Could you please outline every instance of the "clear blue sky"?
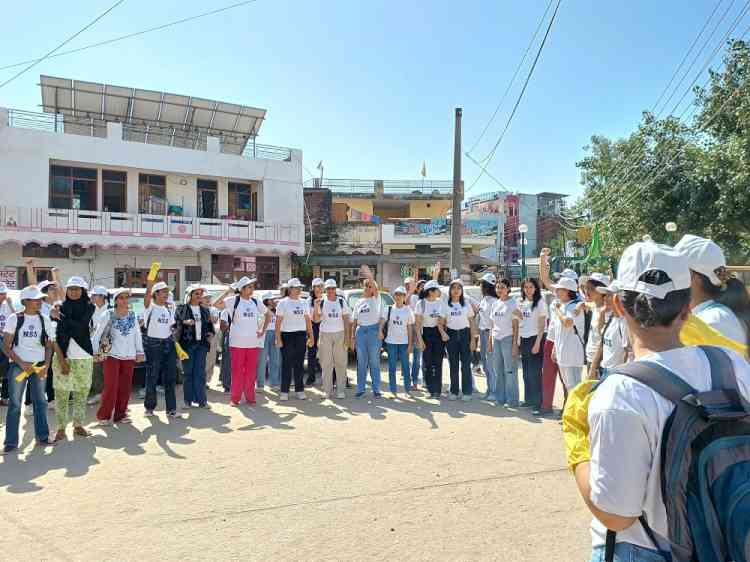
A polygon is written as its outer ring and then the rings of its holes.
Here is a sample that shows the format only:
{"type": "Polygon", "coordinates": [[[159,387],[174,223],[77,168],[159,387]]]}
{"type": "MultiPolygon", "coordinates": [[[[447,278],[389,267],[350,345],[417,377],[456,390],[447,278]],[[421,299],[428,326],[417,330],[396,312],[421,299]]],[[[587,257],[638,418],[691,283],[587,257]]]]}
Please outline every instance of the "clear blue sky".
{"type": "MultiPolygon", "coordinates": [[[[310,172],[323,159],[327,177],[352,178],[417,179],[424,159],[431,179],[452,179],[453,107],[464,107],[464,149],[471,146],[497,104],[545,8],[547,0],[417,0],[259,0],[253,4],[166,30],[90,51],[45,61],[0,91],[0,105],[36,111],[40,100],[38,76],[44,74],[199,96],[267,108],[269,112],[258,141],[301,148],[310,172]]],[[[574,194],[581,192],[575,164],[592,134],[620,136],[634,129],[643,109],[651,108],[715,4],[714,0],[632,0],[626,1],[564,0],[556,23],[522,105],[489,170],[512,188],[525,192],[555,191],[574,194]]],[[[0,36],[0,66],[40,56],[104,11],[114,0],[78,0],[63,4],[49,0],[40,2],[7,2],[3,9],[3,32],[0,36]]],[[[128,0],[66,48],[80,46],[230,4],[232,0],[128,0]]],[[[500,133],[521,81],[476,153],[484,157],[500,133]]],[[[479,170],[464,157],[464,178],[468,186],[479,170]]],[[[470,195],[497,189],[485,177],[470,195]]],[[[0,83],[17,70],[0,70],[0,83]]]]}

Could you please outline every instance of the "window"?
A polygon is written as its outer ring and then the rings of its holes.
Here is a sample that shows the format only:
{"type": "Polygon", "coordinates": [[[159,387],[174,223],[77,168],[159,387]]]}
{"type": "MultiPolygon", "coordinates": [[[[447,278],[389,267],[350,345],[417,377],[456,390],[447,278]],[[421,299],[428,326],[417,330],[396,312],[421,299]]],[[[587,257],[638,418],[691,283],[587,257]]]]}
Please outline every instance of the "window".
{"type": "MultiPolygon", "coordinates": [[[[52,281],[52,269],[48,267],[35,267],[34,271],[36,278],[36,284],[46,280],[52,281]]],[[[23,288],[29,285],[27,271],[25,267],[18,267],[18,287],[23,288]]]]}
{"type": "Polygon", "coordinates": [[[256,259],[256,272],[259,284],[259,288],[264,289],[275,289],[279,284],[279,257],[266,257],[258,256],[256,259]]]}
{"type": "Polygon", "coordinates": [[[102,210],[108,212],[114,212],[123,213],[127,211],[127,173],[118,171],[102,170],[102,210]]]}
{"type": "Polygon", "coordinates": [[[162,215],[166,215],[167,208],[166,197],[166,177],[158,175],[139,174],[139,213],[143,214],[162,215]]]}
{"type": "Polygon", "coordinates": [[[97,210],[97,169],[90,169],[51,165],[50,170],[50,180],[49,207],[55,209],[71,209],[92,211],[97,210]]]}
{"type": "Polygon", "coordinates": [[[253,191],[253,185],[230,182],[228,185],[228,204],[229,218],[238,220],[253,221],[257,221],[257,192],[253,191]]]}
{"type": "Polygon", "coordinates": [[[52,244],[45,247],[35,243],[28,243],[23,246],[22,251],[22,257],[27,258],[39,258],[62,259],[69,259],[69,249],[56,244],[52,244]]]}
{"type": "MultiPolygon", "coordinates": [[[[146,286],[149,269],[125,268],[115,268],[114,287],[145,288],[146,286]]],[[[180,280],[179,270],[173,269],[161,269],[158,275],[158,281],[162,281],[166,282],[172,291],[177,301],[180,296],[179,287],[179,278],[180,280]]]]}
{"type": "Polygon", "coordinates": [[[218,195],[217,182],[212,180],[207,180],[197,179],[198,217],[205,218],[214,219],[218,218],[218,195]]]}

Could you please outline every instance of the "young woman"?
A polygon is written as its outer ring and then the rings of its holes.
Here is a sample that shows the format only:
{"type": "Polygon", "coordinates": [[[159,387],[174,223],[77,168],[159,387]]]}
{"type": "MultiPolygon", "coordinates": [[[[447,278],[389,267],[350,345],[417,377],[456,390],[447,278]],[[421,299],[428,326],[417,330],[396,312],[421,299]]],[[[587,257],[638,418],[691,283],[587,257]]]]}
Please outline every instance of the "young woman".
{"type": "Polygon", "coordinates": [[[583,338],[585,323],[584,315],[577,306],[579,304],[578,297],[578,283],[573,279],[566,277],[561,277],[557,284],[552,285],[556,293],[557,301],[550,309],[555,318],[555,323],[556,336],[553,354],[559,369],[566,398],[568,392],[581,382],[583,369],[585,362],[585,352],[583,338]]]}
{"type": "Polygon", "coordinates": [[[363,296],[356,304],[353,311],[353,341],[351,345],[355,346],[357,358],[357,388],[356,397],[361,398],[365,392],[367,374],[369,370],[373,395],[378,400],[381,396],[380,386],[381,382],[380,361],[382,341],[380,337],[381,299],[378,285],[370,273],[363,283],[363,296]]]}
{"type": "Polygon", "coordinates": [[[494,369],[494,363],[491,357],[491,344],[493,323],[492,314],[492,310],[497,299],[496,285],[497,281],[495,275],[491,273],[485,273],[481,280],[481,286],[482,298],[479,305],[478,322],[480,334],[480,356],[483,371],[486,377],[487,389],[484,398],[490,400],[494,398],[496,393],[496,377],[494,369]]]}
{"type": "MultiPolygon", "coordinates": [[[[0,406],[7,406],[9,402],[9,389],[7,377],[7,373],[9,366],[9,359],[0,347],[0,406]]],[[[13,302],[8,298],[8,289],[5,283],[0,282],[0,333],[4,332],[6,321],[14,312],[13,302]]]]}
{"type": "Polygon", "coordinates": [[[294,379],[296,396],[303,401],[306,397],[304,390],[304,361],[306,348],[313,347],[313,331],[310,312],[307,300],[300,299],[302,283],[296,278],[291,278],[287,284],[288,297],[281,300],[277,306],[277,317],[275,331],[276,346],[281,348],[282,360],[282,375],[280,401],[287,401],[289,397],[289,391],[292,379],[294,379]]]}
{"type": "Polygon", "coordinates": [[[351,312],[343,298],[337,295],[337,285],[335,279],[327,279],[324,284],[325,296],[314,301],[313,326],[318,322],[319,328],[319,343],[318,352],[322,371],[324,399],[333,398],[334,370],[337,378],[337,398],[342,399],[347,397],[344,391],[346,384],[347,353],[348,348],[351,312]]]}
{"type": "Polygon", "coordinates": [[[723,252],[719,246],[711,240],[686,234],[674,248],[687,257],[691,273],[691,312],[726,337],[742,344],[750,345],[750,298],[742,282],[732,276],[726,269],[726,260],[723,252]]]}
{"type": "Polygon", "coordinates": [[[446,323],[446,331],[449,337],[447,344],[447,348],[450,370],[450,387],[449,400],[457,400],[461,392],[464,401],[471,401],[473,383],[471,368],[471,327],[474,316],[474,311],[463,290],[463,283],[459,278],[449,283],[448,300],[448,311],[446,323]]]}
{"type": "Polygon", "coordinates": [[[144,328],[143,342],[144,350],[147,359],[146,390],[144,404],[146,417],[152,417],[157,404],[157,383],[160,378],[164,388],[166,408],[168,417],[178,417],[176,398],[176,380],[177,362],[173,330],[175,322],[174,309],[168,305],[168,301],[170,293],[168,285],[164,282],[148,281],[144,302],[145,307],[143,324],[144,328]]]}
{"type": "Polygon", "coordinates": [[[57,430],[56,441],[64,440],[66,436],[66,428],[72,418],[75,436],[87,437],[91,435],[83,426],[85,421],[87,400],[91,386],[93,367],[93,347],[91,339],[92,321],[95,309],[88,296],[86,283],[81,277],[71,277],[65,287],[66,297],[61,307],[54,340],[55,355],[53,363],[56,404],[57,430]],[[71,396],[72,398],[72,417],[71,415],[71,396]]]}
{"type": "Polygon", "coordinates": [[[92,342],[97,362],[103,362],[104,384],[100,406],[96,415],[100,425],[108,425],[112,422],[124,424],[131,423],[127,412],[135,363],[145,361],[141,332],[138,325],[135,313],[129,310],[129,289],[118,289],[114,294],[115,308],[107,313],[106,317],[100,319],[92,342]]]}
{"type": "Polygon", "coordinates": [[[256,404],[255,392],[258,360],[264,342],[265,334],[270,318],[265,305],[253,296],[256,280],[244,277],[235,284],[238,294],[225,299],[224,305],[227,315],[225,324],[221,327],[229,333],[229,350],[232,368],[230,406],[239,407],[243,394],[248,404],[252,406],[256,404]]]}
{"type": "MultiPolygon", "coordinates": [[[[93,319],[93,330],[96,331],[100,323],[107,319],[110,309],[108,301],[109,293],[106,287],[99,285],[93,287],[90,294],[92,303],[95,307],[95,311],[93,319]]],[[[92,383],[88,404],[92,405],[100,402],[104,384],[103,363],[95,361],[93,366],[92,383]]],[[[97,348],[94,348],[95,353],[97,348]]]]}
{"type": "Polygon", "coordinates": [[[407,291],[407,303],[415,317],[415,323],[411,328],[414,344],[412,353],[411,362],[411,382],[413,391],[418,390],[420,375],[422,368],[422,350],[416,344],[418,337],[416,329],[416,310],[417,306],[420,301],[420,294],[423,292],[426,281],[422,279],[416,282],[409,283],[406,287],[407,291]]]}
{"type": "Polygon", "coordinates": [[[599,273],[592,273],[586,280],[582,287],[582,291],[585,297],[586,305],[591,311],[591,319],[588,339],[586,342],[586,364],[590,366],[595,354],[602,340],[602,330],[607,318],[600,318],[600,314],[605,310],[604,305],[605,296],[598,289],[606,288],[609,284],[609,276],[599,273]]]}
{"type": "Polygon", "coordinates": [[[449,338],[445,329],[445,325],[448,312],[446,303],[442,298],[438,281],[432,280],[426,283],[421,294],[415,317],[417,332],[417,345],[422,350],[423,358],[423,371],[427,390],[433,399],[440,399],[442,392],[442,365],[445,352],[445,345],[449,338]]]}
{"type": "Polygon", "coordinates": [[[382,312],[382,317],[380,322],[381,338],[385,343],[388,355],[389,379],[390,392],[394,399],[397,394],[397,380],[396,375],[397,365],[400,361],[404,387],[404,391],[407,396],[411,396],[411,374],[409,366],[409,356],[412,352],[413,346],[413,336],[414,314],[406,302],[407,289],[401,285],[392,292],[395,304],[384,308],[382,312]]]}
{"type": "Polygon", "coordinates": [[[608,376],[609,370],[627,362],[631,348],[628,333],[627,324],[624,319],[613,305],[614,297],[617,293],[617,288],[612,283],[610,286],[596,289],[604,298],[597,318],[599,323],[598,331],[602,334],[601,339],[590,365],[588,374],[589,378],[603,380],[608,376]]]}
{"type": "Polygon", "coordinates": [[[521,356],[524,386],[524,402],[521,406],[532,408],[532,415],[541,415],[542,389],[542,363],[547,314],[540,287],[536,279],[530,278],[524,281],[522,285],[522,300],[515,314],[519,321],[520,351],[521,356]]]}
{"type": "Polygon", "coordinates": [[[214,335],[214,326],[211,320],[209,309],[201,305],[204,294],[203,288],[196,285],[188,288],[187,303],[178,306],[175,313],[176,331],[175,337],[184,351],[188,354],[188,358],[182,361],[184,402],[186,408],[190,408],[195,403],[200,408],[208,408],[206,390],[206,360],[214,335]]]}
{"type": "Polygon", "coordinates": [[[263,388],[266,377],[266,373],[268,373],[268,384],[272,387],[276,388],[280,385],[281,351],[275,344],[276,308],[276,302],[273,297],[272,293],[268,292],[263,295],[262,301],[270,314],[270,318],[263,342],[264,345],[262,349],[259,357],[257,370],[258,388],[263,388]]]}
{"type": "MultiPolygon", "coordinates": [[[[316,322],[312,317],[313,339],[313,346],[307,349],[307,378],[305,382],[306,386],[310,386],[314,385],[316,378],[316,374],[322,371],[320,363],[318,359],[318,347],[320,335],[320,320],[316,322]]],[[[324,298],[324,284],[323,280],[319,278],[314,278],[311,284],[311,293],[308,300],[308,307],[311,312],[313,311],[315,302],[324,298]]]]}
{"type": "Polygon", "coordinates": [[[519,323],[513,314],[517,307],[515,300],[510,295],[511,282],[507,279],[501,279],[496,286],[496,293],[498,298],[493,307],[491,313],[493,324],[492,335],[489,348],[492,355],[494,370],[496,377],[495,399],[498,406],[503,405],[512,408],[517,407],[519,399],[517,365],[517,361],[519,353],[518,342],[518,331],[519,323]]]}

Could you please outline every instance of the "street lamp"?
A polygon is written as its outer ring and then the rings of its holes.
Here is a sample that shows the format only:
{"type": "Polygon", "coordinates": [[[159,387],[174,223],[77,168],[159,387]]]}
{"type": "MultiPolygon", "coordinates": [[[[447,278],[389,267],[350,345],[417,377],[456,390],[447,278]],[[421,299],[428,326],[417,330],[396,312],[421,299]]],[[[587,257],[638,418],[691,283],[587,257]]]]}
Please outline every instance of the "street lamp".
{"type": "Polygon", "coordinates": [[[667,231],[668,235],[668,240],[670,244],[674,244],[674,234],[677,230],[677,224],[674,222],[667,222],[665,225],[665,230],[667,231]]]}
{"type": "Polygon", "coordinates": [[[528,231],[528,226],[525,224],[520,224],[518,230],[521,235],[521,255],[522,259],[521,270],[521,276],[522,280],[526,279],[527,275],[526,269],[525,252],[525,248],[526,240],[525,236],[528,231]]]}

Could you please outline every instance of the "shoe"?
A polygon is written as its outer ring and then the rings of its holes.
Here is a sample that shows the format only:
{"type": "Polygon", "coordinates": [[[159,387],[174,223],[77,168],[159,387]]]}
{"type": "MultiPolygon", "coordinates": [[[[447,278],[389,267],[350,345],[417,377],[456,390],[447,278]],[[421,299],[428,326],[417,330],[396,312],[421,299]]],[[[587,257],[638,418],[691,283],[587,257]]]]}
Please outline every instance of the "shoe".
{"type": "Polygon", "coordinates": [[[465,402],[469,402],[472,400],[472,396],[470,395],[463,395],[462,400],[465,402]]]}
{"type": "Polygon", "coordinates": [[[539,408],[538,411],[539,413],[534,415],[546,416],[549,416],[553,414],[553,410],[550,408],[539,408]]]}
{"type": "Polygon", "coordinates": [[[97,425],[99,427],[105,427],[110,426],[112,425],[112,421],[108,419],[104,420],[98,420],[97,425]]]}
{"type": "Polygon", "coordinates": [[[3,449],[3,454],[5,455],[17,452],[18,448],[14,446],[9,445],[5,445],[3,449]]]}
{"type": "Polygon", "coordinates": [[[413,391],[418,391],[419,389],[418,384],[414,383],[416,384],[412,384],[411,389],[413,391]]]}
{"type": "Polygon", "coordinates": [[[144,414],[146,418],[147,417],[154,417],[155,415],[154,411],[152,410],[146,410],[144,414]]]}
{"type": "Polygon", "coordinates": [[[346,399],[346,394],[344,392],[340,392],[336,395],[337,399],[346,399]]]}
{"type": "Polygon", "coordinates": [[[433,399],[438,399],[438,401],[441,397],[441,394],[431,393],[430,396],[433,399]]]}
{"type": "Polygon", "coordinates": [[[449,394],[448,399],[450,401],[456,401],[458,398],[458,396],[454,394],[449,394]]]}
{"type": "Polygon", "coordinates": [[[193,407],[192,404],[184,404],[181,409],[183,411],[187,412],[194,408],[193,407]]]}
{"type": "Polygon", "coordinates": [[[100,403],[101,399],[101,394],[98,394],[91,397],[87,400],[87,404],[90,405],[94,405],[100,403]]]}
{"type": "Polygon", "coordinates": [[[390,395],[388,397],[389,399],[393,399],[394,400],[398,398],[397,393],[396,391],[392,391],[390,395]]]}
{"type": "Polygon", "coordinates": [[[409,391],[406,391],[404,394],[405,397],[408,398],[413,398],[413,394],[409,391]]]}
{"type": "Polygon", "coordinates": [[[520,404],[519,402],[518,408],[527,409],[529,409],[533,407],[531,404],[525,402],[521,402],[520,404]]]}
{"type": "Polygon", "coordinates": [[[306,395],[305,392],[297,392],[296,395],[297,399],[301,400],[305,400],[306,399],[306,395]]]}
{"type": "Polygon", "coordinates": [[[240,406],[240,404],[238,402],[230,401],[230,406],[236,408],[240,406]]]}
{"type": "Polygon", "coordinates": [[[289,394],[287,393],[282,392],[280,395],[279,400],[285,402],[289,400],[289,394]]]}
{"type": "Polygon", "coordinates": [[[365,392],[363,391],[361,392],[357,392],[355,395],[355,397],[359,399],[360,398],[364,396],[365,392]]]}
{"type": "Polygon", "coordinates": [[[174,411],[171,411],[167,412],[167,416],[172,418],[176,418],[181,417],[178,412],[173,410],[174,411]]]}
{"type": "Polygon", "coordinates": [[[306,387],[307,386],[311,386],[314,385],[315,381],[316,380],[314,375],[309,375],[311,376],[308,376],[305,382],[306,387]]]}
{"type": "Polygon", "coordinates": [[[541,410],[537,409],[535,409],[531,412],[533,416],[541,416],[542,414],[541,410]]]}
{"type": "Polygon", "coordinates": [[[249,406],[256,406],[257,403],[254,399],[253,401],[249,401],[247,402],[249,406]]]}
{"type": "Polygon", "coordinates": [[[374,393],[373,394],[375,399],[380,399],[382,398],[382,394],[380,392],[376,392],[374,393]]]}
{"type": "Polygon", "coordinates": [[[124,425],[132,424],[132,421],[130,417],[129,416],[125,416],[116,422],[118,424],[126,424],[124,425]]]}
{"type": "Polygon", "coordinates": [[[48,402],[48,408],[51,410],[55,410],[55,400],[48,402]]]}
{"type": "Polygon", "coordinates": [[[211,410],[211,406],[207,403],[206,404],[200,405],[197,407],[201,409],[211,410]]]}

